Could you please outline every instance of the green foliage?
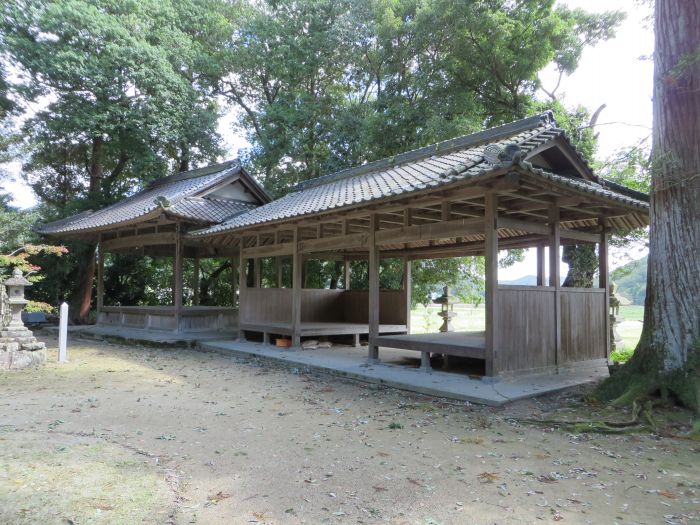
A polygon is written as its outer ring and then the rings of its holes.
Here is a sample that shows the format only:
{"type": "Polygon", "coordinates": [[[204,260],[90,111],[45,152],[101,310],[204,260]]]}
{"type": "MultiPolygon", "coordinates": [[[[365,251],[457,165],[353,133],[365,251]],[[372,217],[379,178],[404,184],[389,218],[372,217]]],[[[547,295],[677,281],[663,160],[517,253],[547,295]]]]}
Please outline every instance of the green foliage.
{"type": "Polygon", "coordinates": [[[284,193],[296,182],[366,161],[389,156],[416,147],[480,129],[485,123],[496,124],[519,118],[533,110],[538,72],[553,60],[564,74],[575,70],[583,47],[611,37],[622,16],[618,13],[591,14],[562,7],[554,8],[551,0],[469,2],[405,0],[309,1],[267,0],[252,4],[245,11],[228,53],[229,67],[239,73],[224,80],[220,90],[243,111],[238,125],[253,144],[248,161],[274,194],[284,193]]]}
{"type": "Polygon", "coordinates": [[[647,272],[647,257],[631,262],[611,272],[611,280],[618,285],[617,293],[622,296],[629,299],[633,304],[640,305],[644,304],[646,294],[647,272]]]}
{"type": "Polygon", "coordinates": [[[624,363],[628,361],[632,356],[635,350],[631,348],[623,348],[615,351],[610,354],[610,360],[614,362],[624,363]]]}

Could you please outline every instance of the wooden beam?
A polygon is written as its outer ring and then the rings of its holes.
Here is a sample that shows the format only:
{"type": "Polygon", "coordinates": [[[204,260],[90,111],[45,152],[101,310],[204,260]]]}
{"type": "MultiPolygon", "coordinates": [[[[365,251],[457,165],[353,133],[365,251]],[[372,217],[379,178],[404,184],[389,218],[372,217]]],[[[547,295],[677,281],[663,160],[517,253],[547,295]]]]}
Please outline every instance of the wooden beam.
{"type": "Polygon", "coordinates": [[[516,219],[505,216],[499,216],[498,221],[498,229],[509,229],[522,231],[542,235],[550,235],[551,230],[547,225],[539,223],[516,219]]]}
{"type": "Polygon", "coordinates": [[[132,248],[154,245],[163,245],[174,244],[178,236],[176,232],[168,232],[166,233],[157,233],[145,234],[127,237],[121,237],[103,241],[100,245],[105,252],[127,248],[132,248]]]}
{"type": "Polygon", "coordinates": [[[238,288],[239,294],[239,331],[238,340],[241,341],[245,340],[244,330],[240,329],[240,324],[248,319],[244,319],[244,314],[246,310],[246,300],[245,293],[247,286],[247,278],[246,274],[247,268],[247,260],[244,255],[244,243],[242,238],[239,247],[239,261],[238,280],[239,284],[238,288]]]}
{"type": "Polygon", "coordinates": [[[357,233],[338,237],[330,237],[301,241],[298,248],[301,253],[306,253],[324,251],[353,248],[364,248],[368,246],[369,233],[357,233]]]}
{"type": "Polygon", "coordinates": [[[560,237],[563,239],[571,239],[588,243],[598,243],[600,240],[600,234],[598,234],[576,230],[560,229],[560,237]]]}
{"type": "Polygon", "coordinates": [[[299,244],[298,240],[299,234],[299,229],[295,226],[293,233],[292,273],[293,274],[292,283],[292,345],[298,348],[301,344],[301,298],[302,276],[302,256],[298,249],[299,244]]]}
{"type": "Polygon", "coordinates": [[[498,270],[498,238],[497,234],[498,212],[498,197],[496,193],[487,193],[485,197],[485,215],[483,225],[485,237],[485,335],[486,342],[485,363],[485,376],[494,376],[498,374],[498,359],[497,342],[498,326],[497,310],[498,270]]]}
{"type": "Polygon", "coordinates": [[[293,255],[294,247],[292,243],[278,243],[280,244],[275,244],[246,248],[244,250],[244,256],[247,258],[273,257],[287,255],[293,255]]]}
{"type": "Polygon", "coordinates": [[[376,343],[376,339],[379,335],[380,304],[379,297],[379,269],[380,257],[379,248],[375,238],[378,222],[376,215],[372,214],[370,217],[369,258],[368,264],[369,284],[368,297],[369,295],[369,332],[368,361],[373,362],[378,362],[378,347],[376,343]]]}
{"type": "Polygon", "coordinates": [[[377,245],[390,244],[396,244],[420,241],[436,240],[459,237],[469,233],[481,233],[484,228],[484,219],[480,218],[466,218],[464,219],[458,219],[432,224],[425,224],[406,226],[399,228],[377,231],[374,237],[377,245]]]}

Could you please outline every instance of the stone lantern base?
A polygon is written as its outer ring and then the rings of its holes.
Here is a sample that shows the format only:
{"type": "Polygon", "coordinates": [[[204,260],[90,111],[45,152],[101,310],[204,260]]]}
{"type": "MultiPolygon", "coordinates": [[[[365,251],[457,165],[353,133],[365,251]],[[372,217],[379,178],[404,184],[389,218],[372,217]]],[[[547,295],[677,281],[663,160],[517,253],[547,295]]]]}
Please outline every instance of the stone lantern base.
{"type": "Polygon", "coordinates": [[[38,341],[31,331],[22,325],[18,327],[10,325],[0,331],[0,370],[13,370],[33,366],[39,366],[45,364],[47,356],[45,343],[38,341]]]}

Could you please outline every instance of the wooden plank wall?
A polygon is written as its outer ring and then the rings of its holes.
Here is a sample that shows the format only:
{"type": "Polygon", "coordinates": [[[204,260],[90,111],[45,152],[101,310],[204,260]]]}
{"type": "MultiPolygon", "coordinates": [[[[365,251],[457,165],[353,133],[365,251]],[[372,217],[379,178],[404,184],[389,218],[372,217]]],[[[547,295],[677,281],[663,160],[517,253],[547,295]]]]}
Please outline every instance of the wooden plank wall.
{"type": "MultiPolygon", "coordinates": [[[[379,294],[380,310],[379,324],[407,324],[407,309],[406,292],[403,290],[380,290],[379,294]]],[[[341,321],[356,323],[367,323],[369,318],[369,296],[367,290],[349,290],[344,292],[342,297],[343,301],[343,317],[341,321]]]]}
{"type": "Polygon", "coordinates": [[[240,306],[240,319],[242,323],[278,322],[291,323],[292,317],[292,289],[286,288],[246,288],[240,306]]]}
{"type": "Polygon", "coordinates": [[[494,334],[497,365],[498,372],[503,372],[552,366],[556,364],[555,345],[554,308],[555,292],[553,287],[499,286],[495,305],[499,322],[494,334]]]}
{"type": "MultiPolygon", "coordinates": [[[[369,298],[367,290],[301,289],[301,322],[331,322],[368,323],[369,315],[369,298]]],[[[240,320],[245,323],[278,322],[291,323],[292,289],[266,288],[246,288],[240,308],[240,320]]],[[[404,290],[381,290],[380,295],[380,324],[406,324],[407,314],[407,304],[404,290]]]]}
{"type": "Polygon", "coordinates": [[[606,358],[606,310],[605,306],[606,290],[601,288],[561,288],[561,364],[581,361],[606,358]]]}
{"type": "Polygon", "coordinates": [[[344,290],[340,289],[303,289],[301,292],[301,322],[337,322],[342,315],[343,310],[342,297],[344,290]]]}

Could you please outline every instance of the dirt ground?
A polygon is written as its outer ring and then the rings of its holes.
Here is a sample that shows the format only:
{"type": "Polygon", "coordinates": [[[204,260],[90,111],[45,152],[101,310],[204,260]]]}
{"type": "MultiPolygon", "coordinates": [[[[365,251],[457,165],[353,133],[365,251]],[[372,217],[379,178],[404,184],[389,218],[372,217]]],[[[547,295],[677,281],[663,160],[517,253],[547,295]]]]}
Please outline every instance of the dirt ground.
{"type": "MultiPolygon", "coordinates": [[[[0,524],[112,524],[387,523],[406,524],[609,523],[700,523],[700,442],[646,434],[628,435],[575,434],[522,421],[531,418],[613,417],[602,410],[581,403],[582,390],[516,403],[497,409],[435,399],[384,388],[221,355],[178,349],[165,350],[73,341],[69,364],[57,365],[54,350],[46,368],[0,374],[0,524]]],[[[680,434],[691,419],[688,413],[668,409],[664,413],[666,431],[680,434]]]]}

